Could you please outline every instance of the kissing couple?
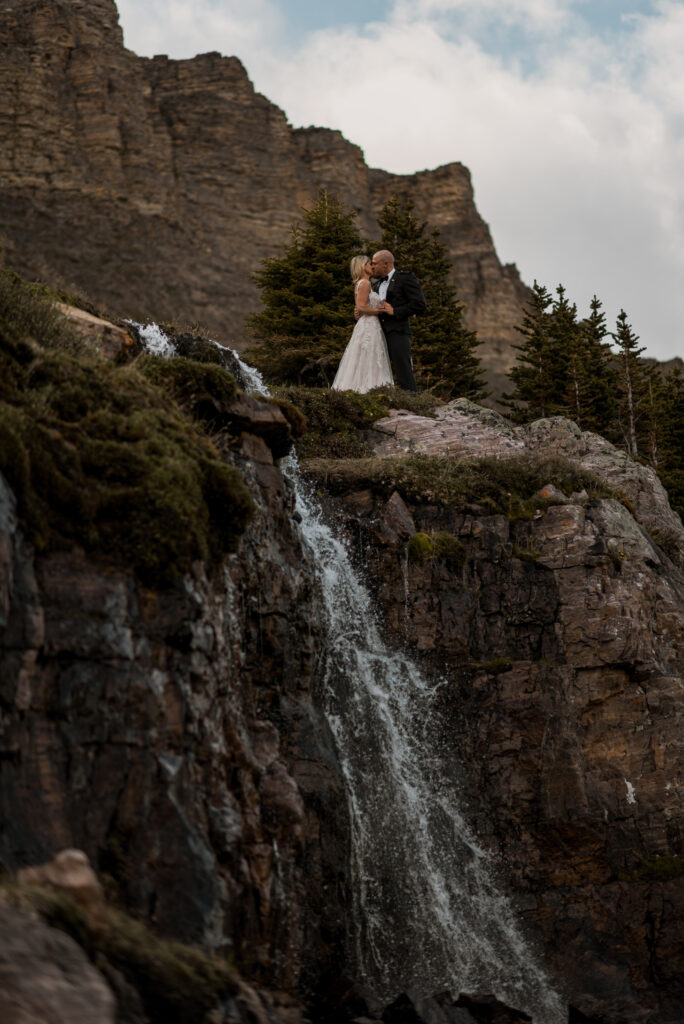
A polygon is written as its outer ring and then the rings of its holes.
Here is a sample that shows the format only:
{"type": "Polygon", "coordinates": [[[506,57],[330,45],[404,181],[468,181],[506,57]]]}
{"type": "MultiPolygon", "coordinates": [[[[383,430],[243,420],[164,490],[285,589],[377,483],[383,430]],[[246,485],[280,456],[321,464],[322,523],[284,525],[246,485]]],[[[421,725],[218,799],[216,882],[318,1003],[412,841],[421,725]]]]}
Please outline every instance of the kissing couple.
{"type": "Polygon", "coordinates": [[[426,304],[420,285],[412,273],[395,269],[393,253],[382,249],[370,259],[366,254],[353,257],[350,263],[351,278],[354,284],[356,325],[340,362],[331,388],[365,393],[375,388],[393,386],[395,377],[397,386],[416,393],[417,389],[412,367],[409,316],[425,312],[426,304]]]}

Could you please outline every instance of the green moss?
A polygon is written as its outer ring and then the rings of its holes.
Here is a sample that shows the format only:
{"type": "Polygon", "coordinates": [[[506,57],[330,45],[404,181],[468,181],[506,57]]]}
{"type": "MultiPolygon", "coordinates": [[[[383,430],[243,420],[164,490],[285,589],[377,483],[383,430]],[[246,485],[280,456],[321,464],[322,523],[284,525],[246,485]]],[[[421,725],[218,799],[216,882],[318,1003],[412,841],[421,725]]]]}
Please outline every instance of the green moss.
{"type": "Polygon", "coordinates": [[[342,392],[319,388],[290,387],[277,389],[275,394],[278,399],[285,399],[295,405],[305,417],[306,427],[297,446],[300,458],[322,457],[336,459],[365,458],[373,453],[362,435],[378,420],[387,416],[392,408],[408,409],[420,415],[431,416],[442,401],[430,394],[413,395],[396,389],[379,389],[363,395],[353,392],[342,392]]]}
{"type": "Polygon", "coordinates": [[[98,927],[93,927],[83,909],[67,894],[54,889],[10,883],[2,886],[7,898],[16,905],[31,907],[51,926],[66,932],[81,946],[96,964],[106,961],[120,971],[139,993],[145,1010],[152,1020],[162,1020],[167,1024],[202,1024],[207,1012],[238,990],[238,978],[234,968],[224,959],[206,954],[202,950],[178,942],[161,939],[143,924],[124,913],[111,907],[106,907],[98,927]]]}
{"type": "Polygon", "coordinates": [[[144,377],[163,390],[189,415],[215,429],[219,429],[226,423],[231,403],[238,391],[234,376],[213,361],[199,361],[181,356],[169,360],[158,356],[144,355],[137,362],[137,368],[144,377]]]}
{"type": "MultiPolygon", "coordinates": [[[[27,282],[10,269],[0,266],[0,323],[20,347],[27,339],[39,340],[42,346],[76,352],[86,351],[87,345],[55,305],[55,301],[66,301],[64,297],[41,284],[27,282]]],[[[6,368],[0,355],[0,380],[4,377],[6,368]]]]}
{"type": "Polygon", "coordinates": [[[144,375],[137,366],[113,367],[75,345],[63,319],[55,319],[51,305],[18,279],[9,281],[4,271],[0,278],[0,468],[15,493],[24,532],[40,551],[76,546],[119,563],[132,565],[145,580],[171,580],[199,558],[212,565],[234,548],[251,512],[251,499],[238,471],[221,460],[208,438],[183,414],[183,408],[207,420],[201,405],[205,398],[215,410],[236,390],[233,378],[218,366],[183,362],[178,371],[159,370],[156,360],[142,364],[150,371],[144,375]]]}
{"type": "Polygon", "coordinates": [[[453,535],[445,531],[441,531],[436,533],[433,538],[434,552],[435,559],[454,569],[462,566],[465,560],[465,550],[461,541],[453,535]]]}
{"type": "Polygon", "coordinates": [[[684,876],[684,857],[673,855],[664,855],[653,859],[645,859],[630,872],[618,874],[618,880],[631,882],[640,881],[666,881],[684,876]]]}
{"type": "Polygon", "coordinates": [[[474,504],[491,512],[515,518],[532,517],[543,504],[535,495],[542,485],[551,481],[565,491],[585,488],[592,498],[615,496],[612,491],[592,474],[578,469],[564,460],[527,457],[508,460],[487,459],[467,461],[445,456],[415,456],[389,458],[372,458],[352,460],[312,459],[304,465],[309,474],[333,493],[342,494],[369,488],[379,495],[388,496],[397,489],[407,501],[414,503],[433,503],[467,510],[474,504]]]}
{"type": "Polygon", "coordinates": [[[435,551],[433,542],[430,536],[422,532],[418,532],[409,539],[407,546],[408,561],[412,564],[423,566],[428,561],[434,557],[435,551]]]}

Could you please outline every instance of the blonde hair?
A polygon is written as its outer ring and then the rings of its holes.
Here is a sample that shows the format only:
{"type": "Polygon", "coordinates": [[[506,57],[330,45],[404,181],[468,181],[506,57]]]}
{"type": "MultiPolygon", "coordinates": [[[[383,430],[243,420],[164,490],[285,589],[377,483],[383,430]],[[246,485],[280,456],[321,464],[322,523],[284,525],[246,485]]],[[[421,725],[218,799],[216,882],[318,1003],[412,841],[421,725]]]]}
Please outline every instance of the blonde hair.
{"type": "Polygon", "coordinates": [[[350,271],[353,283],[356,284],[363,276],[363,269],[369,260],[369,255],[362,254],[353,257],[350,262],[350,271]]]}

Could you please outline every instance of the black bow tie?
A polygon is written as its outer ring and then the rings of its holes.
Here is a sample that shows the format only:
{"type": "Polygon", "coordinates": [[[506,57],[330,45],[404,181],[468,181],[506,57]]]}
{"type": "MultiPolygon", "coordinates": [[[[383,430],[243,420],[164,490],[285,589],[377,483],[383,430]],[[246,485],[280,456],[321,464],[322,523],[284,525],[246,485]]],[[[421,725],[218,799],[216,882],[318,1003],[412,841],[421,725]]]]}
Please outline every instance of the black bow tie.
{"type": "Polygon", "coordinates": [[[382,283],[387,281],[389,275],[385,276],[378,279],[378,283],[382,283]]]}

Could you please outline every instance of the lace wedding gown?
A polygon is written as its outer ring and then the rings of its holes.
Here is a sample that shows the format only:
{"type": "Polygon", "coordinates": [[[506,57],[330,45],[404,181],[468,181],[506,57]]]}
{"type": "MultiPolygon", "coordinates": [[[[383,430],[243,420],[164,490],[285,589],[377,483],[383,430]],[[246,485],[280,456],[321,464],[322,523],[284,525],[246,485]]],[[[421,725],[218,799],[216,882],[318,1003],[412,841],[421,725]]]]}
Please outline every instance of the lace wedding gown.
{"type": "MultiPolygon", "coordinates": [[[[385,338],[377,316],[369,314],[360,316],[340,362],[332,387],[337,390],[347,390],[364,393],[378,387],[393,387],[393,378],[385,338]]],[[[368,305],[378,308],[382,303],[377,293],[371,291],[368,300],[368,305]]]]}

